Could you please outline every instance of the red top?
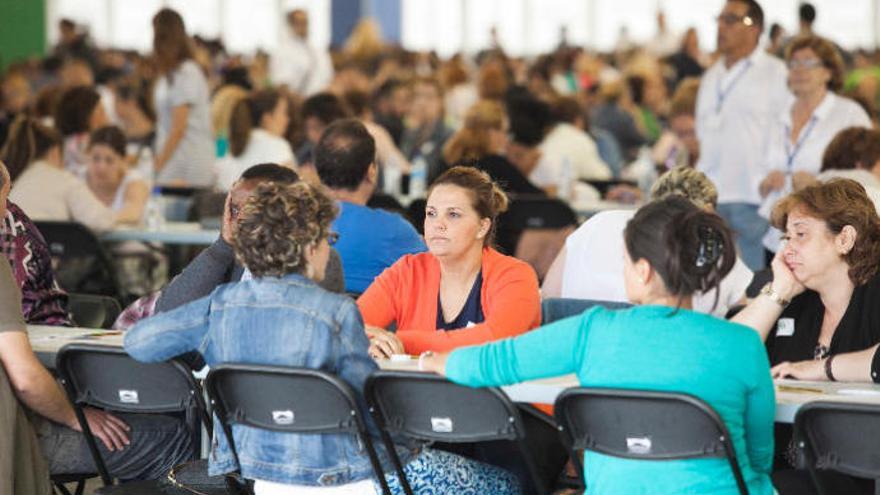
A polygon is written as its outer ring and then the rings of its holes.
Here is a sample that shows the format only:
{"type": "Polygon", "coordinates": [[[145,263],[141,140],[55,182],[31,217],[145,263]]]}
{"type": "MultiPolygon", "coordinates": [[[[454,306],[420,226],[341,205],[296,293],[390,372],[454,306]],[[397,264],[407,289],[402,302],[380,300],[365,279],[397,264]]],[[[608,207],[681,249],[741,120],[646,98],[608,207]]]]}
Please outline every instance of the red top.
{"type": "Polygon", "coordinates": [[[436,329],[440,281],[440,265],[430,252],[404,256],[378,276],[357,302],[365,324],[385,328],[392,322],[397,322],[397,335],[402,342],[407,353],[418,354],[427,350],[446,351],[459,347],[483,343],[521,334],[540,325],[541,317],[541,301],[537,277],[531,266],[515,258],[503,255],[490,248],[484,248],[482,255],[482,284],[480,298],[485,321],[472,327],[446,331],[436,329]]]}

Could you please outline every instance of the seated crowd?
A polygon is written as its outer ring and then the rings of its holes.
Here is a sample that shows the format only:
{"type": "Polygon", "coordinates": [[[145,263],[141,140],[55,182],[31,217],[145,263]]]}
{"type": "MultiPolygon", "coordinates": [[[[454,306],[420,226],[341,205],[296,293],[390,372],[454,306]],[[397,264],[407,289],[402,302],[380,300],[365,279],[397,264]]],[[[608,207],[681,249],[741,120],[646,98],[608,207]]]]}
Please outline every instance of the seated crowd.
{"type": "MultiPolygon", "coordinates": [[[[15,493],[50,493],[49,476],[95,472],[96,468],[73,407],[28,343],[28,325],[76,326],[39,222],[78,222],[96,233],[143,224],[157,190],[185,186],[208,192],[223,200],[219,236],[158,290],[145,291],[123,311],[113,327],[124,332],[124,350],[137,361],[160,362],[179,357],[194,370],[230,363],[306,368],[332,373],[351,386],[392,493],[406,493],[365,399],[366,379],[388,361],[406,360],[464,387],[494,387],[574,373],[580,386],[682,392],[703,399],[725,423],[749,494],[812,493],[811,478],[799,463],[791,425],[776,423],[775,379],[880,383],[880,136],[864,87],[845,95],[843,58],[835,43],[809,33],[790,39],[780,53],[759,46],[764,12],[754,0],[727,0],[718,19],[718,57],[710,65],[689,35],[676,54],[618,54],[625,64],[564,47],[527,65],[496,48],[480,55],[475,75],[458,56],[447,61],[358,52],[362,29],[334,64],[308,44],[308,17],[299,9],[289,15],[289,49],[322,69],[301,78],[295,63],[229,60],[187,36],[182,16],[167,7],[153,17],[155,58],[118,54],[131,64],[114,65],[108,52],[99,84],[95,84],[96,59],[60,58],[55,82],[31,96],[35,67],[24,65],[5,74],[0,89],[0,242],[8,260],[0,269],[0,426],[18,422],[15,446],[33,454],[32,475],[15,493]],[[578,225],[552,230],[559,243],[546,242],[547,274],[534,263],[499,245],[498,236],[542,226],[510,226],[512,208],[527,201],[557,204],[579,217],[578,225]],[[542,313],[542,304],[568,301],[592,306],[555,322],[542,313]],[[612,208],[591,208],[602,199],[614,201],[612,208]]],[[[293,434],[241,425],[232,427],[233,450],[216,415],[207,463],[211,477],[237,473],[255,494],[379,494],[383,489],[362,441],[348,433],[293,434]]],[[[425,445],[398,435],[390,439],[415,494],[520,494],[558,485],[574,471],[548,404],[518,404],[536,469],[524,464],[508,441],[425,445]]],[[[181,417],[163,414],[121,414],[86,406],[83,416],[113,477],[121,481],[162,479],[176,466],[197,457],[198,448],[181,417]]],[[[646,461],[583,452],[585,493],[738,493],[727,459],[646,461]]],[[[872,493],[874,481],[820,471],[819,477],[837,493],[872,493]]],[[[146,242],[113,246],[114,257],[136,252],[162,257],[146,242]]],[[[22,475],[0,462],[0,480],[22,475]]]]}

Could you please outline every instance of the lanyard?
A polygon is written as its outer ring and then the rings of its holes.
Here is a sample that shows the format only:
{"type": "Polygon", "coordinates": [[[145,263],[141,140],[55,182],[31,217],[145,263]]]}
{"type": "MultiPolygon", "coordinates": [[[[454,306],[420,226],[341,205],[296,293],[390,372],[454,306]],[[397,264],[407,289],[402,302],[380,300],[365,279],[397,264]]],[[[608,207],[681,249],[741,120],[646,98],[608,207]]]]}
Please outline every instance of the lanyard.
{"type": "Polygon", "coordinates": [[[730,83],[726,88],[722,90],[722,81],[723,77],[719,77],[716,90],[716,100],[715,113],[720,114],[724,101],[743,75],[748,71],[752,64],[752,60],[747,60],[740,70],[735,74],[730,83]]]}
{"type": "Polygon", "coordinates": [[[790,145],[790,140],[791,130],[788,124],[785,125],[785,131],[784,142],[786,157],[786,164],[787,174],[791,175],[794,160],[812,131],[818,119],[814,114],[810,119],[810,120],[807,126],[801,133],[793,148],[790,145]]]}

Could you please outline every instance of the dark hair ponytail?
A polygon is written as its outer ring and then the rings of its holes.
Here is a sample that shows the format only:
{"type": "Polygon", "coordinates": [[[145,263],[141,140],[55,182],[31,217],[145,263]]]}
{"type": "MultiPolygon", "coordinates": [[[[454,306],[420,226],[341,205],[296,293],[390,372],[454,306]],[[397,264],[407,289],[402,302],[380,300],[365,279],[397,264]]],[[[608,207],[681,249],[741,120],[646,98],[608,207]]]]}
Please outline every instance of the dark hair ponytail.
{"type": "MultiPolygon", "coordinates": [[[[718,287],[721,281],[732,269],[736,261],[736,253],[732,233],[723,220],[717,215],[700,209],[688,200],[681,197],[674,196],[665,199],[652,202],[642,207],[628,223],[625,232],[626,248],[632,260],[646,259],[662,279],[669,294],[678,297],[679,301],[698,292],[704,293],[718,287]]],[[[716,305],[718,296],[716,291],[716,305]]]]}
{"type": "Polygon", "coordinates": [[[23,115],[16,118],[11,125],[7,141],[0,154],[6,165],[12,181],[16,179],[32,161],[42,158],[55,146],[61,147],[61,138],[57,131],[41,124],[32,118],[23,115]]]}
{"type": "Polygon", "coordinates": [[[230,118],[229,129],[229,144],[232,155],[237,157],[243,154],[249,141],[250,134],[254,127],[259,126],[264,115],[273,112],[281,97],[281,93],[275,90],[262,90],[253,93],[235,104],[230,118]]]}

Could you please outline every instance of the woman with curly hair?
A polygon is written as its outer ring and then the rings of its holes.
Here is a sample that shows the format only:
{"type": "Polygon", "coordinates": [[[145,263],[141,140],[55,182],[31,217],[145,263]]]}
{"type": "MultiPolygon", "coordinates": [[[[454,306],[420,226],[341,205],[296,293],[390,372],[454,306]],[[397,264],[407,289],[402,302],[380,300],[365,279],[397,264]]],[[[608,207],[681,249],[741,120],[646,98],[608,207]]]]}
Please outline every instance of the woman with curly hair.
{"type": "MultiPolygon", "coordinates": [[[[285,185],[270,182],[259,186],[239,213],[234,242],[235,254],[254,276],[251,280],[223,285],[206,297],[142,321],[126,333],[125,348],[138,361],[162,361],[189,351],[199,350],[209,366],[230,362],[303,367],[332,371],[353,387],[369,421],[363,399],[363,387],[368,375],[378,368],[368,353],[369,344],[357,307],[351,298],[323,290],[315,283],[323,278],[330,248],[337,236],[329,227],[338,210],[332,201],[315,187],[303,182],[285,185]]],[[[210,475],[240,471],[243,478],[255,480],[255,494],[313,493],[322,495],[379,493],[370,462],[355,437],[348,434],[288,434],[238,425],[233,432],[237,453],[237,463],[223,435],[217,436],[209,462],[210,475]]],[[[412,450],[400,444],[398,449],[411,485],[430,487],[430,493],[456,493],[456,480],[467,479],[476,493],[519,494],[516,479],[505,471],[433,449],[412,450]]],[[[387,479],[395,494],[403,492],[392,474],[387,479]]],[[[387,457],[380,448],[380,457],[387,457]]]]}

